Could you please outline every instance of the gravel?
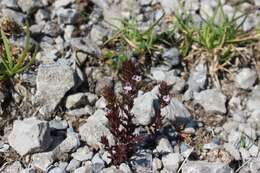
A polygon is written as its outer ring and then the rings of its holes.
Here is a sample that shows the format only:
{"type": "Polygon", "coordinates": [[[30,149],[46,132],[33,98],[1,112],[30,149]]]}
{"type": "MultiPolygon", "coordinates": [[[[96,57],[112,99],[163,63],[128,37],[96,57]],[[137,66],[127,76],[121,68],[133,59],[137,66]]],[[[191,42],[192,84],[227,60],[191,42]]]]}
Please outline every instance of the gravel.
{"type": "MultiPolygon", "coordinates": [[[[0,98],[0,173],[34,173],[38,172],[59,173],[120,173],[147,172],[162,173],[177,172],[182,164],[182,172],[189,173],[234,173],[238,166],[243,165],[238,173],[258,173],[260,166],[259,154],[260,92],[259,82],[258,53],[256,49],[252,50],[258,46],[257,42],[248,43],[247,47],[241,44],[236,50],[244,58],[229,64],[223,69],[217,65],[221,72],[216,72],[222,85],[216,86],[211,74],[212,70],[211,61],[199,44],[192,44],[194,58],[184,57],[178,43],[182,39],[180,33],[171,30],[173,15],[177,13],[190,12],[195,25],[202,26],[208,17],[205,13],[213,14],[218,4],[215,0],[185,0],[181,2],[177,0],[142,0],[138,1],[120,0],[54,0],[1,0],[0,5],[1,16],[0,23],[12,46],[12,54],[20,53],[25,44],[25,33],[16,32],[16,25],[5,19],[11,18],[22,28],[27,18],[30,26],[30,52],[38,46],[37,54],[33,65],[6,81],[1,81],[0,98]],[[144,136],[144,142],[138,140],[134,146],[134,153],[130,153],[130,160],[115,166],[111,154],[100,141],[102,136],[106,136],[111,147],[119,142],[111,130],[107,116],[109,103],[101,96],[104,86],[112,87],[120,100],[124,91],[121,81],[123,69],[112,70],[111,66],[119,62],[118,55],[124,55],[138,64],[136,68],[142,77],[140,90],[135,98],[131,112],[134,116],[135,134],[144,136]],[[115,39],[114,34],[130,19],[137,19],[137,31],[143,32],[152,26],[154,37],[156,43],[149,53],[144,52],[139,55],[131,50],[139,41],[120,37],[115,39]],[[153,124],[155,115],[154,106],[159,106],[159,84],[164,81],[171,86],[168,105],[161,104],[162,127],[158,131],[154,129],[158,122],[153,124]],[[108,51],[115,55],[110,58],[105,55],[108,51]]],[[[251,11],[241,28],[248,33],[259,24],[259,0],[244,2],[236,1],[226,1],[223,7],[226,17],[231,18],[237,8],[236,16],[243,15],[245,11],[251,11]]],[[[215,21],[217,25],[221,16],[218,10],[215,21]]]]}

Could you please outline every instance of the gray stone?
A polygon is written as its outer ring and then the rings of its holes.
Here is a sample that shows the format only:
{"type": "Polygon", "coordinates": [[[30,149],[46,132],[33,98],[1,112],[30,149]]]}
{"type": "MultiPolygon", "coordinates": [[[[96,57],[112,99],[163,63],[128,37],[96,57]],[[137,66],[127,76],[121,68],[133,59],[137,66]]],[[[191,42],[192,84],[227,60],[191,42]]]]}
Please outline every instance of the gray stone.
{"type": "Polygon", "coordinates": [[[86,161],[91,159],[93,155],[93,152],[88,148],[90,147],[85,146],[84,147],[78,148],[76,152],[72,153],[71,156],[75,159],[82,162],[82,161],[86,161]]]}
{"type": "Polygon", "coordinates": [[[102,9],[107,8],[109,5],[109,1],[103,0],[91,0],[95,5],[102,9]]]}
{"type": "Polygon", "coordinates": [[[260,86],[256,86],[250,94],[249,98],[247,102],[247,106],[248,110],[253,112],[255,111],[260,112],[260,86]]]}
{"type": "Polygon", "coordinates": [[[19,8],[17,2],[17,0],[2,0],[1,4],[6,7],[14,9],[18,9],[19,8]]]}
{"type": "Polygon", "coordinates": [[[79,127],[79,133],[83,141],[87,142],[88,145],[95,147],[97,146],[102,147],[102,145],[100,142],[102,136],[106,136],[108,138],[110,145],[113,145],[114,143],[114,138],[110,131],[107,127],[108,120],[107,119],[105,116],[105,112],[102,110],[97,110],[93,115],[89,117],[87,122],[86,123],[79,127]]]}
{"type": "Polygon", "coordinates": [[[0,153],[4,153],[8,151],[10,147],[10,145],[2,143],[1,142],[0,140],[0,153]]]}
{"type": "Polygon", "coordinates": [[[44,23],[42,31],[43,33],[52,37],[56,37],[57,36],[61,33],[61,29],[59,25],[53,21],[46,21],[48,22],[44,23]]]}
{"type": "Polygon", "coordinates": [[[243,30],[247,32],[248,32],[256,27],[259,22],[259,20],[256,14],[254,13],[250,13],[252,14],[247,15],[247,17],[243,24],[243,30]]]}
{"type": "Polygon", "coordinates": [[[90,38],[98,45],[102,45],[103,43],[104,38],[109,34],[108,30],[104,28],[99,25],[94,25],[91,30],[90,33],[90,38]]]}
{"type": "Polygon", "coordinates": [[[141,0],[140,3],[140,5],[145,6],[150,5],[152,2],[152,0],[141,0]]]}
{"type": "Polygon", "coordinates": [[[190,90],[194,92],[198,92],[204,89],[205,89],[207,78],[207,68],[206,64],[203,63],[199,63],[199,64],[192,68],[189,79],[188,80],[189,90],[190,90]]]}
{"type": "Polygon", "coordinates": [[[119,170],[114,166],[109,166],[111,167],[105,168],[99,173],[123,173],[123,172],[119,170]]]}
{"type": "Polygon", "coordinates": [[[134,99],[134,105],[131,111],[135,116],[134,121],[136,124],[143,125],[149,125],[153,117],[155,116],[154,105],[155,100],[159,99],[158,98],[155,94],[151,92],[148,92],[134,99]]]}
{"type": "Polygon", "coordinates": [[[47,172],[50,173],[65,173],[67,172],[63,169],[59,167],[55,167],[53,168],[49,171],[47,172]]]}
{"type": "Polygon", "coordinates": [[[132,158],[132,163],[135,167],[137,172],[150,172],[152,171],[153,161],[152,156],[152,152],[143,150],[139,150],[132,158]]]}
{"type": "Polygon", "coordinates": [[[88,105],[84,106],[86,107],[71,110],[67,111],[67,114],[71,116],[80,117],[86,115],[92,115],[94,111],[92,107],[88,105]]]}
{"type": "MultiPolygon", "coordinates": [[[[68,163],[64,161],[59,161],[58,166],[60,168],[64,170],[65,172],[67,165],[68,167],[68,163]]],[[[55,165],[56,165],[56,164],[55,163],[55,165]]]]}
{"type": "Polygon", "coordinates": [[[256,81],[257,77],[257,75],[256,71],[249,68],[243,68],[236,76],[236,82],[238,87],[244,89],[250,89],[256,81]]]}
{"type": "Polygon", "coordinates": [[[98,152],[96,155],[95,153],[95,155],[92,159],[92,165],[93,171],[94,173],[98,173],[102,171],[101,170],[105,167],[105,163],[101,158],[98,152]]]}
{"type": "MultiPolygon", "coordinates": [[[[254,158],[250,163],[250,169],[252,173],[259,173],[260,167],[260,157],[256,158],[254,158]]],[[[259,3],[260,5],[260,2],[259,3]]]]}
{"type": "Polygon", "coordinates": [[[172,48],[165,50],[165,51],[162,55],[162,56],[167,64],[171,66],[175,66],[180,64],[181,63],[181,59],[180,55],[181,56],[177,48],[172,48]]]}
{"type": "Polygon", "coordinates": [[[67,109],[71,109],[80,107],[87,104],[87,96],[83,93],[77,93],[75,94],[69,95],[67,98],[66,103],[65,105],[67,109]]]}
{"type": "Polygon", "coordinates": [[[214,142],[209,142],[211,143],[207,143],[203,145],[203,149],[206,150],[212,150],[221,148],[221,145],[218,144],[214,142]]]}
{"type": "Polygon", "coordinates": [[[226,96],[219,91],[220,90],[214,89],[208,89],[210,90],[206,90],[199,93],[194,93],[194,98],[196,103],[200,104],[206,111],[212,113],[216,113],[225,114],[227,110],[226,109],[226,100],[227,100],[226,96]]]}
{"type": "Polygon", "coordinates": [[[257,138],[256,130],[252,128],[250,124],[243,123],[245,124],[240,123],[238,128],[240,132],[241,132],[251,139],[254,140],[258,139],[257,138]]]}
{"type": "Polygon", "coordinates": [[[111,160],[111,155],[108,151],[104,151],[106,152],[102,153],[101,157],[103,161],[106,161],[104,162],[108,165],[111,163],[112,159],[111,160]]]}
{"type": "Polygon", "coordinates": [[[75,159],[72,159],[69,163],[67,167],[66,166],[66,171],[71,172],[72,172],[78,168],[79,167],[80,167],[81,162],[75,159]]]}
{"type": "Polygon", "coordinates": [[[46,171],[47,173],[47,171],[52,164],[56,159],[56,157],[55,152],[51,151],[50,152],[40,153],[39,153],[32,155],[32,160],[31,165],[42,170],[42,171],[46,171]]]}
{"type": "Polygon", "coordinates": [[[50,19],[50,14],[47,10],[41,9],[40,9],[36,12],[35,17],[36,23],[40,23],[43,21],[41,20],[46,20],[50,19]]]}
{"type": "Polygon", "coordinates": [[[229,166],[224,164],[225,163],[212,162],[212,163],[205,161],[190,161],[183,165],[182,172],[189,173],[222,173],[234,173],[234,172],[229,166]]]}
{"type": "Polygon", "coordinates": [[[2,173],[21,173],[24,169],[22,165],[19,161],[17,161],[13,162],[10,166],[9,164],[4,170],[1,170],[2,173]]]}
{"type": "Polygon", "coordinates": [[[123,173],[132,173],[132,172],[129,166],[125,163],[121,163],[119,167],[119,169],[123,171],[123,173]]]}
{"type": "Polygon", "coordinates": [[[73,36],[73,32],[74,34],[76,30],[76,27],[73,25],[66,25],[65,29],[64,30],[64,38],[66,41],[70,41],[73,36]]]}
{"type": "Polygon", "coordinates": [[[91,104],[89,105],[94,105],[97,100],[98,100],[98,96],[95,94],[88,92],[84,94],[87,96],[88,102],[91,104]]]}
{"type": "Polygon", "coordinates": [[[163,164],[165,169],[171,172],[176,172],[179,166],[179,163],[183,160],[180,154],[178,153],[170,153],[166,155],[163,155],[162,158],[162,162],[163,164]]]}
{"type": "Polygon", "coordinates": [[[97,80],[95,88],[95,93],[99,94],[97,95],[102,95],[102,90],[103,92],[104,87],[108,87],[113,88],[113,78],[111,77],[101,76],[103,77],[99,76],[101,77],[96,78],[97,80]]]}
{"type": "Polygon", "coordinates": [[[159,139],[158,143],[156,148],[157,152],[161,153],[162,155],[170,153],[174,152],[173,151],[173,149],[170,142],[169,141],[166,137],[163,137],[159,139]]]}
{"type": "Polygon", "coordinates": [[[254,0],[256,6],[260,6],[260,0],[254,0]]]}
{"type": "Polygon", "coordinates": [[[238,148],[237,148],[233,145],[229,143],[226,143],[223,145],[226,151],[230,153],[229,154],[233,157],[234,157],[235,160],[240,160],[241,158],[241,156],[238,148]]]}
{"type": "Polygon", "coordinates": [[[240,147],[239,150],[241,157],[242,160],[246,160],[250,159],[250,153],[244,148],[240,147]]]}
{"type": "Polygon", "coordinates": [[[75,150],[80,146],[80,142],[78,134],[73,132],[69,132],[68,134],[67,132],[67,138],[66,136],[65,140],[63,140],[61,144],[56,147],[58,148],[60,153],[68,153],[75,150]]]}
{"type": "Polygon", "coordinates": [[[47,122],[45,121],[38,120],[34,118],[27,118],[29,119],[24,119],[23,121],[19,120],[16,120],[13,125],[13,129],[8,137],[8,141],[11,146],[21,155],[24,155],[28,153],[32,153],[41,151],[45,151],[50,145],[52,141],[52,139],[50,135],[50,129],[47,122]]]}
{"type": "MultiPolygon", "coordinates": [[[[124,18],[123,17],[121,13],[120,8],[116,5],[113,4],[113,5],[108,8],[104,8],[103,11],[104,20],[106,21],[110,21],[111,24],[118,27],[122,27],[122,22],[120,21],[124,18]]],[[[127,14],[127,11],[126,12],[127,14]]]]}
{"type": "Polygon", "coordinates": [[[257,157],[259,154],[260,149],[258,147],[258,145],[257,147],[254,143],[253,145],[250,145],[248,149],[249,154],[253,157],[257,157]]]}
{"type": "Polygon", "coordinates": [[[18,173],[37,173],[34,169],[30,168],[27,168],[22,171],[18,173]]]}
{"type": "Polygon", "coordinates": [[[6,16],[10,17],[18,24],[22,26],[23,25],[26,18],[26,15],[22,13],[6,8],[5,8],[3,9],[2,10],[2,14],[4,14],[6,16]]]}
{"type": "Polygon", "coordinates": [[[186,123],[191,121],[191,116],[189,112],[185,106],[178,100],[176,98],[172,98],[170,101],[170,103],[161,110],[161,114],[164,118],[164,122],[170,121],[171,122],[176,121],[174,120],[178,119],[178,121],[182,121],[186,123]]]}
{"type": "Polygon", "coordinates": [[[78,168],[72,173],[92,173],[93,172],[91,167],[89,166],[83,166],[78,168]]]}
{"type": "Polygon", "coordinates": [[[18,0],[18,2],[17,2],[19,6],[22,10],[23,12],[30,13],[38,8],[40,8],[42,5],[41,1],[37,0],[18,0]]]}
{"type": "Polygon", "coordinates": [[[161,4],[164,11],[167,15],[169,15],[179,10],[180,8],[181,10],[180,2],[177,0],[161,0],[160,3],[161,4]]]}
{"type": "Polygon", "coordinates": [[[58,23],[61,24],[72,24],[76,23],[79,16],[79,15],[76,9],[71,9],[59,8],[56,13],[58,17],[58,23]]]}
{"type": "MultiPolygon", "coordinates": [[[[157,67],[152,67],[150,72],[151,74],[150,78],[154,80],[161,81],[165,80],[167,71],[169,70],[169,68],[164,66],[161,66],[157,67]]],[[[175,73],[173,73],[175,77],[177,74],[175,76],[175,73]]]]}
{"type": "Polygon", "coordinates": [[[75,0],[56,0],[54,3],[54,7],[57,9],[61,7],[65,7],[75,2],[75,0]]]}
{"type": "Polygon", "coordinates": [[[182,90],[185,84],[185,81],[179,77],[178,77],[176,73],[178,73],[174,70],[172,70],[165,73],[165,78],[162,80],[165,81],[168,85],[172,85],[173,87],[173,88],[177,87],[181,88],[178,90],[182,90]]]}
{"type": "Polygon", "coordinates": [[[44,114],[50,113],[55,110],[56,107],[62,99],[66,93],[68,91],[75,86],[76,83],[75,78],[75,71],[69,66],[64,63],[62,63],[56,62],[58,63],[45,65],[41,64],[38,68],[38,72],[36,82],[37,86],[37,90],[36,94],[34,98],[34,102],[39,104],[42,106],[40,110],[41,113],[44,114]]]}
{"type": "Polygon", "coordinates": [[[153,158],[153,171],[160,170],[161,170],[163,166],[162,161],[158,158],[154,157],[156,158],[153,158]]]}
{"type": "Polygon", "coordinates": [[[64,130],[68,128],[68,124],[66,120],[63,120],[56,119],[49,121],[49,127],[52,129],[60,130],[64,130]]]}
{"type": "Polygon", "coordinates": [[[70,41],[71,47],[77,50],[80,50],[86,53],[93,55],[97,55],[97,56],[101,55],[101,51],[99,47],[89,38],[85,38],[87,39],[76,37],[78,38],[72,38],[70,41]]]}

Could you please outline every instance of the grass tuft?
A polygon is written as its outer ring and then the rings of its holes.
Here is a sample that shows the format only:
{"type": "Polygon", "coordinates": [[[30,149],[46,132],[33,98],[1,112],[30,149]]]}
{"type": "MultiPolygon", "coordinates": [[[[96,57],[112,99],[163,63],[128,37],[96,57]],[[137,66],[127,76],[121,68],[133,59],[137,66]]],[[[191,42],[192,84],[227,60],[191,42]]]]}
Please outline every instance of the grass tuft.
{"type": "Polygon", "coordinates": [[[128,60],[129,54],[130,53],[134,56],[139,58],[139,60],[143,59],[146,55],[151,55],[154,50],[158,50],[156,43],[158,39],[154,31],[154,27],[160,22],[164,15],[162,15],[159,19],[152,24],[149,28],[144,31],[139,30],[137,22],[135,18],[129,19],[131,20],[126,20],[122,21],[122,25],[121,27],[113,26],[117,29],[116,30],[115,34],[108,40],[103,44],[105,45],[111,42],[111,45],[117,45],[118,51],[116,51],[120,53],[115,53],[115,51],[106,51],[104,54],[104,58],[106,61],[107,59],[109,64],[112,64],[113,68],[117,70],[117,71],[120,70],[121,66],[122,66],[122,62],[128,60]]]}
{"type": "Polygon", "coordinates": [[[29,61],[27,60],[28,58],[30,46],[30,40],[29,25],[27,21],[25,29],[26,37],[25,49],[24,47],[24,49],[18,57],[14,56],[12,50],[11,46],[7,37],[4,31],[2,29],[1,32],[1,36],[3,43],[3,51],[1,52],[0,69],[0,80],[4,80],[14,76],[19,73],[23,72],[25,70],[30,67],[34,60],[35,59],[36,51],[34,53],[32,57],[29,61]]]}
{"type": "Polygon", "coordinates": [[[221,70],[228,71],[224,68],[229,63],[232,58],[240,56],[244,53],[240,52],[240,47],[244,47],[246,44],[259,39],[260,34],[245,33],[242,29],[242,26],[247,18],[247,15],[241,15],[237,16],[236,13],[230,18],[226,15],[224,11],[223,4],[218,0],[218,6],[214,10],[212,15],[207,15],[206,13],[207,18],[205,20],[201,15],[201,24],[195,21],[191,13],[186,10],[181,9],[182,13],[180,14],[177,13],[172,19],[174,26],[174,31],[181,35],[180,40],[180,49],[183,56],[187,58],[193,57],[194,58],[206,58],[210,66],[210,70],[211,76],[215,76],[215,80],[218,84],[216,85],[220,86],[217,77],[217,72],[221,70]]]}

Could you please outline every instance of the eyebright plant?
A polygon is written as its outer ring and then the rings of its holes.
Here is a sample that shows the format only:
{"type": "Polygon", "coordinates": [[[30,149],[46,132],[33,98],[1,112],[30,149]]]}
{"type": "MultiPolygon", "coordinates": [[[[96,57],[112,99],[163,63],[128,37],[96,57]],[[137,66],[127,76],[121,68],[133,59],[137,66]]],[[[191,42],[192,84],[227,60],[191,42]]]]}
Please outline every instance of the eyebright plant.
{"type": "Polygon", "coordinates": [[[30,60],[28,60],[29,51],[30,47],[30,40],[29,25],[27,21],[25,29],[26,37],[25,47],[24,49],[18,57],[14,56],[12,50],[11,46],[7,37],[4,31],[1,28],[1,36],[3,43],[3,47],[1,51],[0,72],[0,80],[3,80],[12,77],[17,74],[22,72],[28,68],[30,67],[34,60],[35,59],[36,51],[34,53],[30,60]]]}
{"type": "MultiPolygon", "coordinates": [[[[128,162],[131,157],[135,152],[137,144],[144,142],[144,135],[138,135],[134,133],[138,126],[133,122],[134,117],[135,117],[131,110],[134,104],[134,98],[137,97],[138,92],[142,85],[142,79],[137,70],[135,65],[129,60],[124,62],[123,63],[122,74],[120,78],[123,87],[123,91],[120,98],[114,93],[113,89],[106,87],[103,90],[103,96],[106,100],[107,103],[106,108],[106,116],[108,120],[108,126],[110,131],[115,138],[115,145],[110,146],[108,140],[104,135],[101,139],[101,143],[104,144],[106,150],[110,153],[113,165],[119,165],[124,162],[128,162]]],[[[155,135],[157,131],[161,129],[163,124],[162,121],[163,119],[161,115],[161,107],[162,107],[168,104],[169,91],[166,83],[162,82],[160,86],[159,93],[159,102],[160,102],[159,106],[154,105],[155,112],[155,116],[153,121],[150,126],[154,128],[153,134],[148,135],[155,135]]]]}

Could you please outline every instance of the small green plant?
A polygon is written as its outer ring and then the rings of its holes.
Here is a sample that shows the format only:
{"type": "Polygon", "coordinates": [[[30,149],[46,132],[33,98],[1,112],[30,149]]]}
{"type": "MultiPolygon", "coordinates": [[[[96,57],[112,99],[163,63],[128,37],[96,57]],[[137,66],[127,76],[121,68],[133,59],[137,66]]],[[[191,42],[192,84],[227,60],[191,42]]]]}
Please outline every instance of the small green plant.
{"type": "Polygon", "coordinates": [[[120,27],[114,26],[116,29],[116,31],[112,38],[111,38],[104,43],[104,46],[108,44],[109,43],[114,46],[111,47],[116,47],[118,53],[114,53],[114,51],[110,51],[106,52],[103,56],[105,60],[109,60],[110,64],[112,64],[114,69],[119,70],[120,70],[122,62],[128,60],[128,55],[130,51],[133,56],[139,57],[139,61],[147,55],[151,55],[154,50],[158,50],[157,46],[156,45],[157,37],[154,31],[154,27],[157,25],[164,15],[163,14],[161,18],[160,18],[147,29],[144,31],[139,31],[137,21],[133,18],[129,20],[122,21],[122,26],[120,27]]]}
{"type": "Polygon", "coordinates": [[[195,21],[191,13],[184,9],[185,8],[181,9],[182,14],[176,14],[173,18],[174,31],[181,35],[180,40],[180,49],[183,56],[187,58],[195,58],[197,59],[206,58],[209,65],[209,70],[210,74],[213,78],[214,83],[220,86],[220,84],[216,73],[221,70],[228,71],[225,66],[230,63],[230,60],[235,57],[241,57],[245,53],[241,51],[240,47],[259,38],[260,34],[249,35],[252,33],[246,33],[242,31],[242,26],[246,19],[248,15],[241,15],[237,16],[236,13],[230,18],[228,18],[224,11],[222,3],[218,0],[218,5],[211,16],[206,14],[207,18],[205,20],[201,15],[201,22],[195,21]]]}
{"type": "Polygon", "coordinates": [[[154,49],[155,39],[155,35],[153,31],[154,25],[144,32],[140,32],[138,29],[136,20],[135,19],[131,19],[131,20],[123,22],[123,26],[124,27],[120,28],[120,36],[130,47],[134,52],[136,54],[143,54],[147,53],[151,54],[152,49],[154,49]]]}
{"type": "Polygon", "coordinates": [[[36,52],[36,50],[34,53],[31,59],[27,61],[30,47],[30,39],[29,26],[27,22],[26,24],[25,30],[26,36],[25,48],[24,49],[18,57],[14,56],[12,50],[11,46],[7,37],[4,31],[2,29],[1,32],[1,36],[3,44],[3,50],[0,56],[1,56],[0,65],[0,80],[3,80],[12,77],[17,74],[22,72],[28,68],[33,62],[35,58],[36,52]]]}
{"type": "Polygon", "coordinates": [[[236,16],[236,14],[230,19],[226,16],[223,8],[223,4],[218,0],[219,4],[211,16],[207,15],[207,19],[203,19],[201,24],[196,23],[190,13],[184,10],[183,15],[175,14],[174,20],[175,26],[178,32],[180,32],[183,36],[183,42],[181,47],[183,51],[183,55],[187,55],[193,44],[196,44],[203,48],[207,49],[208,51],[212,51],[213,49],[220,48],[224,48],[224,47],[234,43],[237,38],[244,38],[245,34],[242,32],[241,27],[248,16],[244,15],[236,16]]]}
{"type": "Polygon", "coordinates": [[[108,52],[107,50],[104,54],[104,58],[106,62],[106,64],[108,64],[112,66],[112,69],[118,72],[121,68],[123,63],[124,62],[129,59],[128,58],[126,55],[122,54],[117,54],[116,52],[108,50],[108,52]]]}

